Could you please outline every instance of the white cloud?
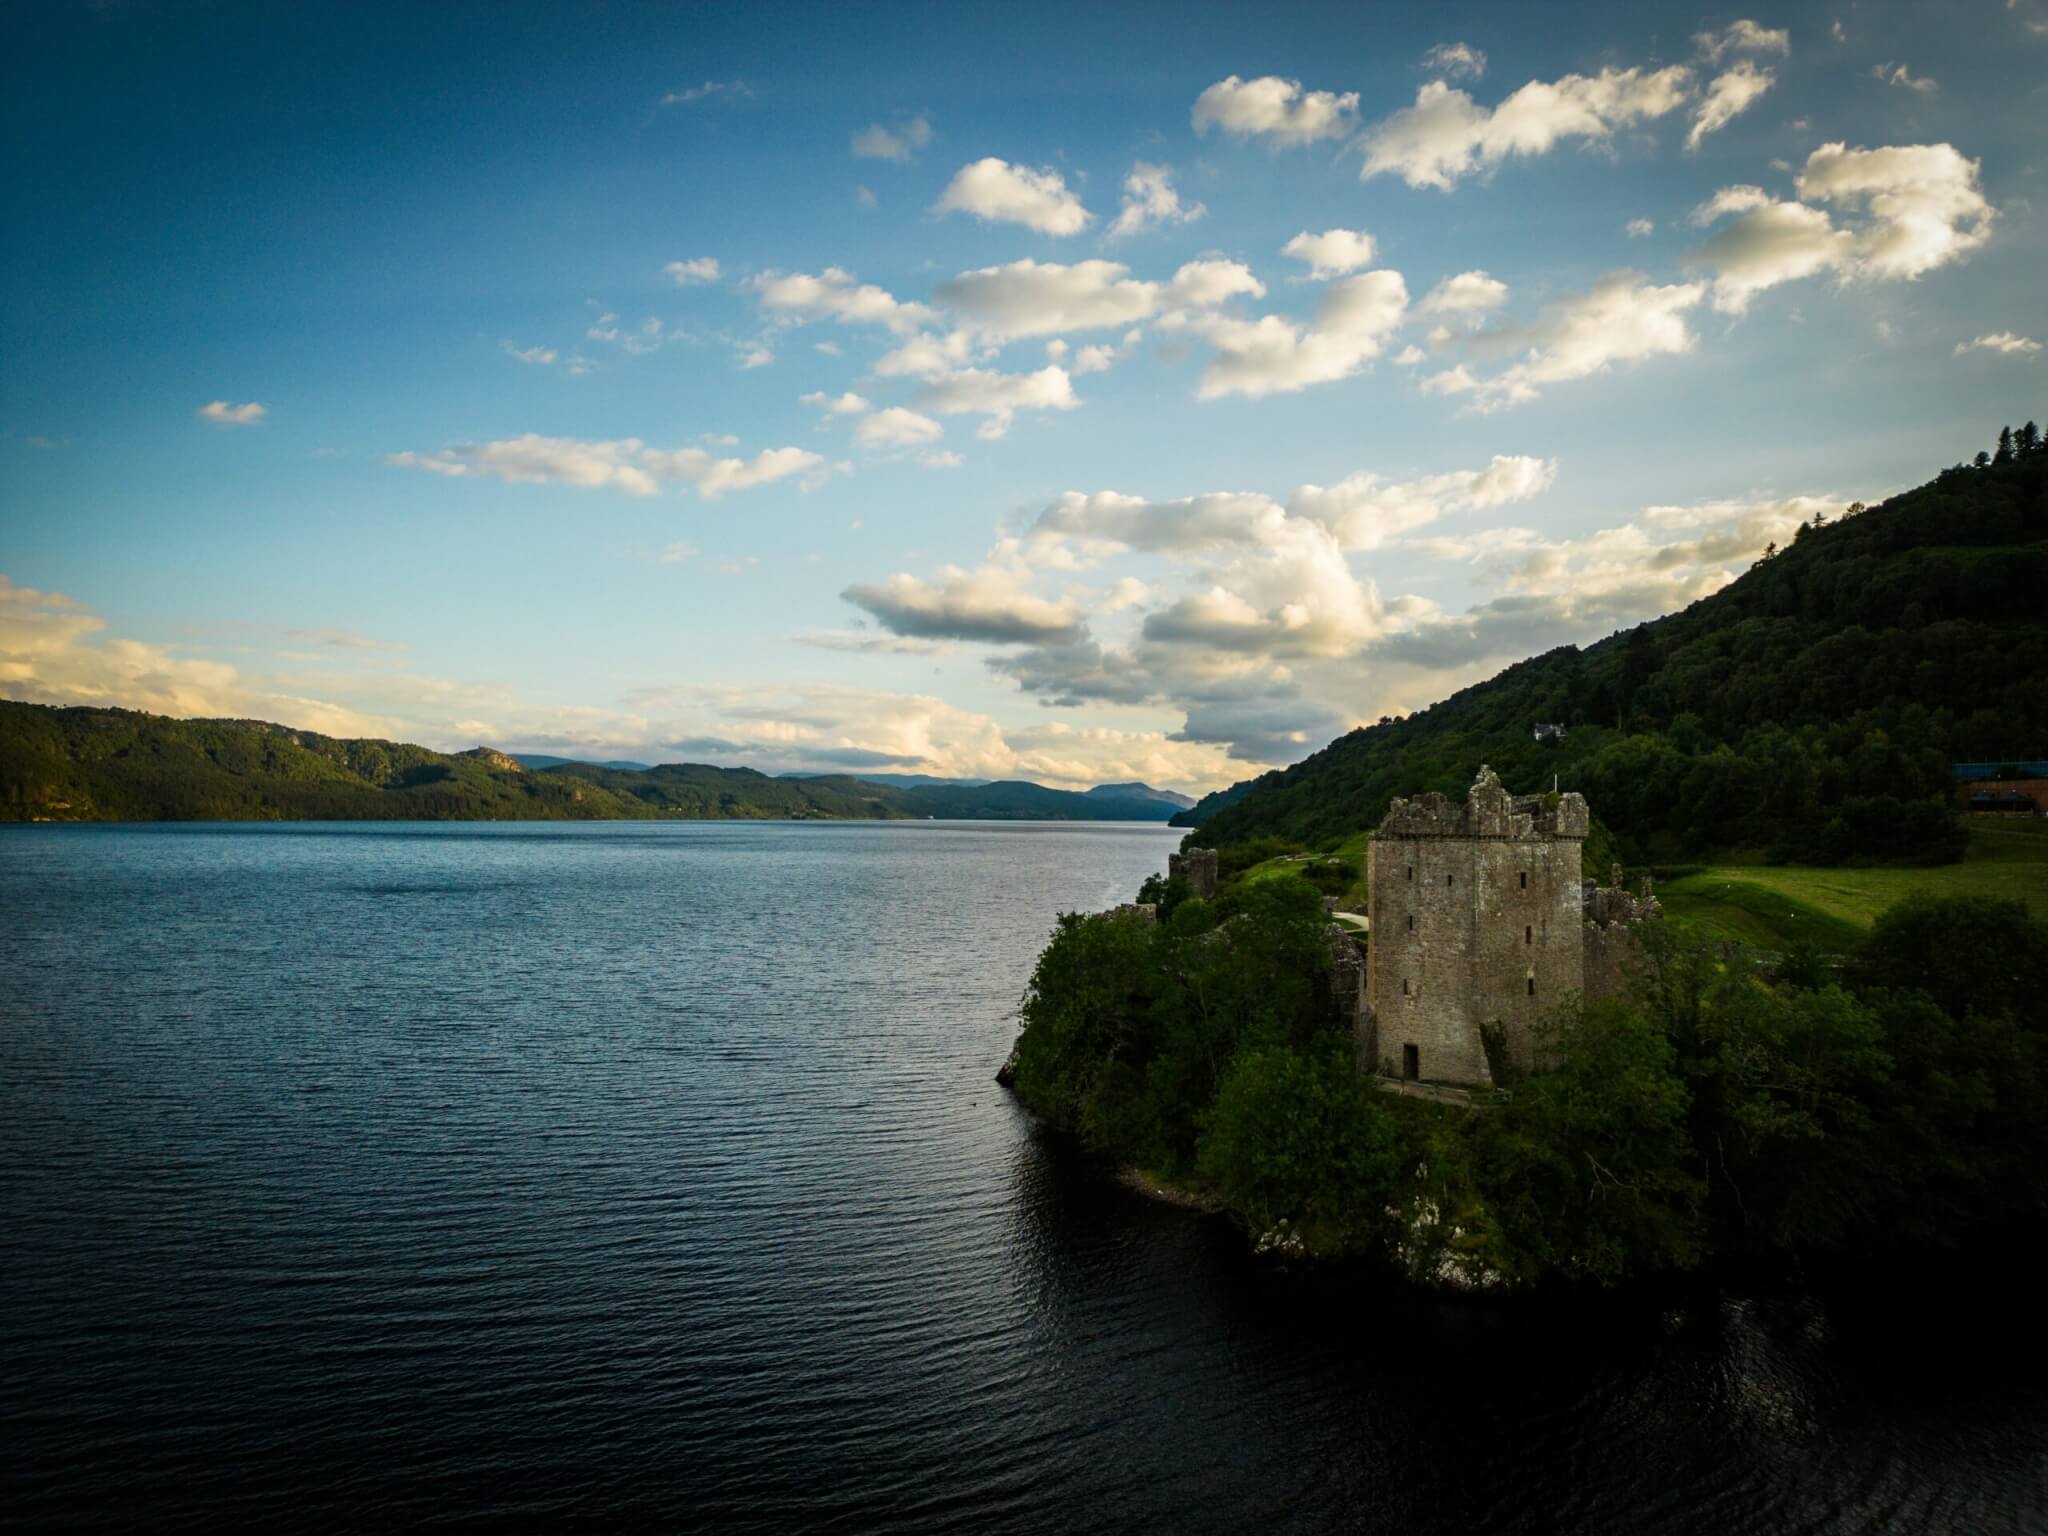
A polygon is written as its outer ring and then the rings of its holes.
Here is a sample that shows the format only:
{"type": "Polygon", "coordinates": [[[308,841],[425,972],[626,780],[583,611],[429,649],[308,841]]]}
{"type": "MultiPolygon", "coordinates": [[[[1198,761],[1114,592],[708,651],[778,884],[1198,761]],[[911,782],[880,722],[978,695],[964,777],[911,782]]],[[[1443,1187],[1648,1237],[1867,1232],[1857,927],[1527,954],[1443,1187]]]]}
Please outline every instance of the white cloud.
{"type": "Polygon", "coordinates": [[[1412,186],[1450,190],[1460,177],[1498,164],[1511,155],[1540,155],[1567,137],[1604,143],[1619,128],[1664,116],[1684,103],[1691,91],[1691,71],[1681,65],[1655,70],[1608,68],[1596,76],[1568,75],[1553,83],[1529,82],[1492,109],[1477,105],[1469,94],[1436,80],[1422,86],[1413,106],[1396,112],[1366,132],[1363,177],[1396,173],[1412,186]]]}
{"type": "Polygon", "coordinates": [[[1825,211],[1798,203],[1773,201],[1757,187],[1726,188],[1695,213],[1695,223],[1737,210],[1742,217],[1707,241],[1693,259],[1714,270],[1714,308],[1729,313],[1742,313],[1756,293],[1785,282],[1848,266],[1854,259],[1854,238],[1846,231],[1836,229],[1825,211]]]}
{"type": "Polygon", "coordinates": [[[252,401],[234,405],[226,400],[216,400],[199,408],[197,413],[201,418],[214,423],[228,425],[249,425],[261,423],[268,415],[268,407],[258,402],[252,401]]]}
{"type": "Polygon", "coordinates": [[[1625,228],[1626,237],[1633,239],[1649,237],[1655,233],[1655,222],[1647,218],[1639,217],[1629,220],[1625,228]]]}
{"type": "Polygon", "coordinates": [[[1359,100],[1356,92],[1305,91],[1298,81],[1268,76],[1246,81],[1232,75],[1206,88],[1196,101],[1191,118],[1193,129],[1200,135],[1214,125],[1230,136],[1264,138],[1272,147],[1305,145],[1327,138],[1341,138],[1349,132],[1359,100]]]}
{"type": "Polygon", "coordinates": [[[1173,323],[1210,341],[1216,353],[1204,369],[1198,392],[1203,400],[1236,394],[1254,397],[1295,390],[1352,376],[1377,354],[1406,316],[1407,292],[1400,273],[1376,270],[1333,282],[1325,291],[1313,322],[1307,327],[1273,314],[1251,321],[1211,315],[1180,319],[1173,323]]]}
{"type": "Polygon", "coordinates": [[[1740,314],[1755,294],[1781,283],[1831,271],[1844,280],[1909,279],[1963,258],[1988,240],[1995,211],[1978,186],[1979,165],[1946,144],[1850,149],[1838,141],[1814,150],[1795,182],[1801,202],[1779,201],[1753,185],[1724,188],[1694,214],[1694,223],[1706,225],[1729,213],[1740,215],[1692,256],[1695,263],[1714,271],[1715,308],[1740,314]],[[1818,203],[1831,203],[1864,222],[1841,228],[1818,203]]]}
{"type": "Polygon", "coordinates": [[[1128,325],[1151,317],[1160,302],[1160,285],[1131,278],[1126,265],[1097,259],[1072,264],[1042,263],[1027,258],[1003,265],[964,272],[939,286],[935,298],[982,334],[1003,340],[1128,325]]]}
{"type": "Polygon", "coordinates": [[[1859,267],[1877,277],[1911,278],[1957,259],[1986,242],[1995,211],[1978,186],[1979,165],[1945,143],[1849,150],[1839,141],[1814,150],[1796,184],[1802,198],[1866,208],[1875,222],[1858,240],[1859,267]]]}
{"type": "Polygon", "coordinates": [[[2009,331],[1987,333],[1969,341],[1956,343],[1954,356],[1961,356],[1973,351],[1993,352],[2008,355],[2026,356],[2042,351],[2042,343],[2009,331]]]}
{"type": "Polygon", "coordinates": [[[1508,298],[1508,286],[1482,270],[1474,270],[1442,280],[1417,306],[1417,313],[1427,315],[1441,314],[1478,315],[1502,306],[1508,298]]]}
{"type": "Polygon", "coordinates": [[[1426,361],[1427,355],[1420,347],[1411,344],[1405,347],[1392,360],[1397,366],[1411,367],[1426,361]]]}
{"type": "Polygon", "coordinates": [[[864,185],[856,185],[854,192],[856,202],[863,210],[872,211],[878,207],[878,199],[875,193],[868,187],[864,185]]]}
{"type": "Polygon", "coordinates": [[[1135,329],[1126,333],[1120,344],[1114,347],[1104,344],[1093,344],[1081,347],[1075,354],[1071,372],[1075,377],[1105,371],[1131,356],[1142,339],[1142,332],[1135,329]]]}
{"type": "Polygon", "coordinates": [[[1587,295],[1569,297],[1548,309],[1534,327],[1501,331],[1486,338],[1496,344],[1527,344],[1523,359],[1493,377],[1477,378],[1461,365],[1424,381],[1426,393],[1471,395],[1475,409],[1488,411],[1533,400],[1546,385],[1587,377],[1616,364],[1690,351],[1695,342],[1684,315],[1707,295],[1705,284],[1652,285],[1639,273],[1623,271],[1603,277],[1587,295]]]}
{"type": "Polygon", "coordinates": [[[1423,56],[1423,66],[1446,79],[1465,77],[1477,79],[1484,75],[1487,62],[1486,53],[1469,44],[1463,41],[1432,46],[1423,56]]]}
{"type": "Polygon", "coordinates": [[[963,367],[976,360],[977,354],[973,335],[965,330],[955,330],[943,336],[919,333],[879,359],[871,371],[878,377],[925,377],[963,367]]]}
{"type": "Polygon", "coordinates": [[[680,287],[695,282],[716,282],[720,276],[720,264],[716,258],[707,256],[688,260],[676,260],[665,264],[664,273],[680,287]]]}
{"type": "Polygon", "coordinates": [[[943,427],[931,418],[901,407],[888,407],[863,418],[856,429],[855,437],[863,446],[871,448],[903,448],[926,446],[943,437],[943,427]]]}
{"type": "MultiPolygon", "coordinates": [[[[1167,284],[1132,278],[1123,264],[1096,259],[1071,264],[1043,263],[1030,259],[962,273],[939,286],[935,297],[979,335],[996,341],[1127,326],[1150,318],[1164,306],[1186,309],[1209,309],[1239,295],[1262,296],[1265,288],[1241,262],[1212,259],[1185,263],[1167,284]]],[[[957,332],[942,342],[929,337],[918,338],[878,365],[879,373],[920,373],[967,362],[972,343],[966,334],[957,332]]]]}
{"type": "Polygon", "coordinates": [[[1220,259],[1204,259],[1186,263],[1177,270],[1164,295],[1164,303],[1179,308],[1206,309],[1221,305],[1238,296],[1264,297],[1266,288],[1245,265],[1236,261],[1220,259]]]}
{"type": "Polygon", "coordinates": [[[1929,94],[1938,90],[1938,82],[1930,78],[1913,76],[1905,64],[1888,62],[1873,66],[1872,76],[1884,83],[1902,87],[1921,94],[1929,94]]]}
{"type": "Polygon", "coordinates": [[[849,324],[879,324],[898,334],[909,334],[935,317],[925,305],[899,301],[877,285],[861,283],[843,268],[827,267],[818,274],[763,272],[745,284],[756,294],[762,309],[772,316],[795,323],[830,318],[849,324]]]}
{"type": "Polygon", "coordinates": [[[1171,168],[1140,161],[1135,163],[1125,182],[1121,210],[1108,231],[1108,238],[1116,239],[1134,235],[1151,225],[1187,223],[1205,216],[1206,208],[1200,202],[1184,206],[1172,182],[1171,168]]]}
{"type": "MultiPolygon", "coordinates": [[[[1768,29],[1753,20],[1742,19],[1734,22],[1720,32],[1695,34],[1695,42],[1701,54],[1711,62],[1717,63],[1728,53],[1772,53],[1790,55],[1790,34],[1788,29],[1768,29]]],[[[1840,22],[1835,25],[1838,40],[1840,36],[1840,22]]]]}
{"type": "Polygon", "coordinates": [[[1029,574],[1001,564],[987,564],[970,571],[954,566],[944,567],[930,583],[907,573],[898,573],[879,584],[854,584],[843,593],[843,598],[866,611],[893,634],[920,639],[955,639],[993,644],[1040,643],[1072,639],[1081,631],[1082,613],[1072,600],[1053,601],[1031,594],[1025,586],[1029,574]]]}
{"type": "Polygon", "coordinates": [[[1333,228],[1316,235],[1304,231],[1291,238],[1282,249],[1283,254],[1310,265],[1310,278],[1318,281],[1369,266],[1375,254],[1375,243],[1372,236],[1363,231],[1333,228]]]}
{"type": "Polygon", "coordinates": [[[851,152],[856,157],[881,159],[900,162],[909,161],[916,150],[926,147],[932,140],[932,131],[928,120],[920,114],[892,129],[873,123],[852,137],[851,152]]]}
{"type": "Polygon", "coordinates": [[[1775,81],[1773,72],[1744,59],[1727,71],[1715,77],[1694,110],[1692,124],[1685,141],[1687,150],[1696,150],[1705,136],[1722,128],[1767,92],[1775,81]]]}
{"type": "Polygon", "coordinates": [[[858,415],[866,412],[871,408],[868,400],[856,393],[849,391],[834,397],[821,392],[806,393],[800,397],[800,403],[823,410],[829,415],[858,415]]]}
{"type": "Polygon", "coordinates": [[[917,398],[917,404],[940,414],[980,414],[988,418],[977,432],[984,439],[1000,438],[1007,432],[1015,412],[1022,410],[1069,410],[1078,405],[1067,370],[1051,365],[1031,373],[1009,374],[977,369],[964,369],[936,374],[926,381],[917,398]]]}
{"type": "Polygon", "coordinates": [[[824,463],[819,455],[795,448],[767,449],[750,459],[719,458],[698,447],[669,451],[652,449],[636,438],[593,441],[525,434],[517,438],[458,446],[432,452],[400,452],[387,457],[390,463],[450,478],[488,478],[524,484],[561,484],[588,489],[614,489],[633,496],[654,496],[664,483],[690,484],[706,499],[715,499],[726,491],[750,488],[816,469],[824,463]]]}
{"type": "Polygon", "coordinates": [[[554,364],[559,356],[555,349],[542,346],[521,348],[509,340],[503,340],[500,347],[506,354],[517,360],[530,365],[545,366],[554,364]]]}
{"type": "Polygon", "coordinates": [[[766,347],[742,345],[738,350],[738,366],[743,372],[773,365],[775,359],[772,351],[766,347]]]}
{"type": "Polygon", "coordinates": [[[660,99],[660,105],[665,106],[722,100],[734,100],[750,98],[754,95],[752,88],[742,80],[735,79],[728,81],[706,81],[697,86],[667,93],[660,99]]]}
{"type": "Polygon", "coordinates": [[[1063,236],[1080,233],[1094,218],[1067,187],[1060,173],[1050,168],[1032,170],[991,156],[961,167],[934,206],[937,212],[965,212],[990,222],[1015,222],[1044,234],[1063,236]]]}

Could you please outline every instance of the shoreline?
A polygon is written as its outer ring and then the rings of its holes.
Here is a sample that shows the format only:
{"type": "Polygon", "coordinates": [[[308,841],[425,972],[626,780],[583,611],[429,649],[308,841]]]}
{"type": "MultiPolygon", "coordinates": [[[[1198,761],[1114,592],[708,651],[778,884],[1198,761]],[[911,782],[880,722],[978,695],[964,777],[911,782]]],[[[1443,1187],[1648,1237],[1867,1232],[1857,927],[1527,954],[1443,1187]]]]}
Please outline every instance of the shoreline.
{"type": "Polygon", "coordinates": [[[1134,1165],[1124,1165],[1117,1170],[1117,1183],[1134,1193],[1162,1204],[1207,1215],[1227,1215],[1228,1208],[1220,1198],[1195,1190],[1161,1180],[1134,1165]]]}

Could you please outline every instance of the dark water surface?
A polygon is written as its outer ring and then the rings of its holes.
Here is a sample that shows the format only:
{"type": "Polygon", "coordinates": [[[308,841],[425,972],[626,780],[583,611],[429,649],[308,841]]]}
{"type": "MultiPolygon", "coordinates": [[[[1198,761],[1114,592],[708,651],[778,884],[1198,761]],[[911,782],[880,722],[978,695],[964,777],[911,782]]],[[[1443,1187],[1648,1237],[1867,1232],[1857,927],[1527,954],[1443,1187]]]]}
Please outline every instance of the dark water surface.
{"type": "Polygon", "coordinates": [[[1028,1122],[989,1078],[1014,1033],[1014,1006],[1055,910],[1121,900],[1163,862],[1174,836],[1157,828],[943,824],[28,828],[0,831],[0,1453],[11,1520],[180,1526],[582,1522],[775,1529],[2037,1531],[2048,1525],[2048,1419],[2038,1307],[1937,1296],[1611,1299],[1508,1307],[1434,1304],[1367,1272],[1290,1273],[1250,1259],[1232,1227],[1133,1198],[1028,1122]]]}

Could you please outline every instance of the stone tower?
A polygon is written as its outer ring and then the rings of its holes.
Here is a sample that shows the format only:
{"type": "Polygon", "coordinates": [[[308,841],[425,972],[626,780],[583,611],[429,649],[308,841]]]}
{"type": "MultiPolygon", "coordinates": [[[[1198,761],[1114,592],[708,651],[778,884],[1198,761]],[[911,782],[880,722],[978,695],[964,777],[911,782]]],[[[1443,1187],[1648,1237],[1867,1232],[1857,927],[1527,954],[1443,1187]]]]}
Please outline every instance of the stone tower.
{"type": "Polygon", "coordinates": [[[1191,897],[1207,900],[1215,898],[1218,882],[1218,855],[1214,849],[1193,848],[1184,852],[1168,854],[1168,879],[1178,878],[1183,880],[1191,897]]]}
{"type": "Polygon", "coordinates": [[[1435,793],[1393,801],[1367,852],[1369,933],[1367,993],[1373,1019],[1367,1057],[1386,1076],[1471,1084],[1492,1083],[1480,1026],[1500,1024],[1510,1053],[1525,1063],[1533,1058],[1529,1027],[1569,995],[1585,989],[1585,950],[1581,856],[1590,821],[1586,800],[1576,793],[1511,797],[1490,768],[1482,767],[1462,807],[1435,793]]]}

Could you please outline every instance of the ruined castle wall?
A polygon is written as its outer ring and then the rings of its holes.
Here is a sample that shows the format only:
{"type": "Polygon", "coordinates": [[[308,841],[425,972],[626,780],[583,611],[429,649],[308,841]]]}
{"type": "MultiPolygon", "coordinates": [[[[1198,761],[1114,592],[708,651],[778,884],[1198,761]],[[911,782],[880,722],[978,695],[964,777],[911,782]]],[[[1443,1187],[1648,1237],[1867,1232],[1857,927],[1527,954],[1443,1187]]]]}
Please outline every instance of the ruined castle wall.
{"type": "Polygon", "coordinates": [[[1562,1000],[1583,989],[1582,897],[1579,843],[1567,840],[1533,839],[1480,843],[1474,848],[1479,906],[1472,935],[1470,996],[1472,1027],[1501,1023],[1512,1055],[1524,1068],[1536,1064],[1532,1025],[1554,1011],[1562,1000]]]}
{"type": "Polygon", "coordinates": [[[1604,925],[1588,920],[1582,924],[1584,963],[1583,996],[1589,1001],[1610,997],[1628,997],[1635,991],[1647,958],[1637,925],[1632,923],[1613,923],[1604,925]]]}
{"type": "Polygon", "coordinates": [[[1478,915],[1475,850],[1484,846],[1466,838],[1377,838],[1369,845],[1370,921],[1368,993],[1375,1016],[1381,1071],[1392,1077],[1403,1075],[1404,1046],[1416,1048],[1420,1076],[1426,1079],[1482,1083],[1490,1081],[1482,1045],[1466,1003],[1471,980],[1471,955],[1478,915]]]}

